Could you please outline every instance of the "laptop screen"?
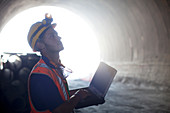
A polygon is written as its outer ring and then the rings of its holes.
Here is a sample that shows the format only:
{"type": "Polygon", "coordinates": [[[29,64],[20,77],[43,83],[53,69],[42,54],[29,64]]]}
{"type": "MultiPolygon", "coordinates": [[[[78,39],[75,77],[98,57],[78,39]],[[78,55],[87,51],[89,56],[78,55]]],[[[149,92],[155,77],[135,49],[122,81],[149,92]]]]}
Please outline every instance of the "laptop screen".
{"type": "Polygon", "coordinates": [[[115,69],[108,65],[103,62],[100,62],[99,67],[97,69],[97,71],[96,71],[90,84],[90,87],[92,87],[99,91],[102,97],[104,97],[106,94],[113,80],[113,79],[117,72],[115,69]]]}

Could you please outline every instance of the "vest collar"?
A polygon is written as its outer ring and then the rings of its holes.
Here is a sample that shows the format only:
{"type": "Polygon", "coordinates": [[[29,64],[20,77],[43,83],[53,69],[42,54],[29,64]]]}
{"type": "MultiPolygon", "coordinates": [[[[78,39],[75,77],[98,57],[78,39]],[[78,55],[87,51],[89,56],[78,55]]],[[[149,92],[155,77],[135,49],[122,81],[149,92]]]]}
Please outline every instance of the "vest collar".
{"type": "Polygon", "coordinates": [[[56,64],[51,60],[47,57],[43,55],[41,57],[48,66],[54,69],[57,69],[61,67],[66,67],[64,66],[59,62],[58,64],[56,64]]]}

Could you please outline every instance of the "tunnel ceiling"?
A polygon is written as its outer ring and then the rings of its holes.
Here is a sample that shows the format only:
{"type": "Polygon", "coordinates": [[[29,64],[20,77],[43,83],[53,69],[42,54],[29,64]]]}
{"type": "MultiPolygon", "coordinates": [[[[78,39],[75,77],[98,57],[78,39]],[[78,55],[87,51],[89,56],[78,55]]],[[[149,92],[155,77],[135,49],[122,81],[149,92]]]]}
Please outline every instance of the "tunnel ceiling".
{"type": "Polygon", "coordinates": [[[170,31],[170,0],[109,0],[105,1],[101,0],[0,0],[0,32],[7,22],[13,17],[20,12],[27,9],[32,7],[44,5],[59,6],[65,8],[78,14],[86,20],[91,24],[97,36],[100,48],[101,58],[105,61],[114,66],[117,66],[118,70],[125,73],[130,76],[141,76],[138,78],[143,78],[159,82],[168,84],[167,79],[170,80],[170,31]],[[163,76],[161,77],[155,77],[157,76],[163,76]]]}

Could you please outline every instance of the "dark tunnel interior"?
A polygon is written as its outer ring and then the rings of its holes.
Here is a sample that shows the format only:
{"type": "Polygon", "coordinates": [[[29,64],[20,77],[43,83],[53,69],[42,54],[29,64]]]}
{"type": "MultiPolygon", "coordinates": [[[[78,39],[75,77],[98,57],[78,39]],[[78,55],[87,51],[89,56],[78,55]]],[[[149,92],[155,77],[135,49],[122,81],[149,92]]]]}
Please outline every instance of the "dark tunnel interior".
{"type": "MultiPolygon", "coordinates": [[[[23,11],[36,6],[52,6],[64,8],[77,14],[89,23],[95,33],[99,47],[100,53],[100,59],[117,70],[117,74],[107,95],[105,104],[103,105],[88,107],[76,111],[82,113],[140,113],[170,113],[170,60],[170,0],[109,0],[105,1],[99,0],[29,0],[0,0],[0,33],[8,22],[16,15],[23,11]]],[[[27,82],[28,76],[33,66],[40,58],[38,55],[29,53],[25,55],[13,52],[15,53],[0,53],[1,57],[0,61],[1,65],[0,74],[0,92],[1,108],[0,110],[9,113],[28,113],[30,109],[28,101],[27,88],[27,82]],[[3,59],[5,55],[16,58],[15,62],[6,61],[5,63],[3,59]]],[[[76,81],[70,81],[71,87],[75,87],[83,83],[76,81]]]]}

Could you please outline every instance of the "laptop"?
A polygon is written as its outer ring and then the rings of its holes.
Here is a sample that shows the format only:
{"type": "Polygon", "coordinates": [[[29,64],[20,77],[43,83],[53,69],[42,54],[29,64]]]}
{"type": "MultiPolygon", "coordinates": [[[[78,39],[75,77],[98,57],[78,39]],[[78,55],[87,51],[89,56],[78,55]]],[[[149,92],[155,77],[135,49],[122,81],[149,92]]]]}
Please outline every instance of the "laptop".
{"type": "Polygon", "coordinates": [[[91,95],[80,101],[75,108],[77,109],[90,106],[95,105],[102,104],[106,101],[104,99],[113,80],[117,72],[117,70],[103,62],[100,62],[100,63],[93,77],[91,82],[90,83],[89,87],[82,88],[88,90],[91,94],[91,95]]]}

